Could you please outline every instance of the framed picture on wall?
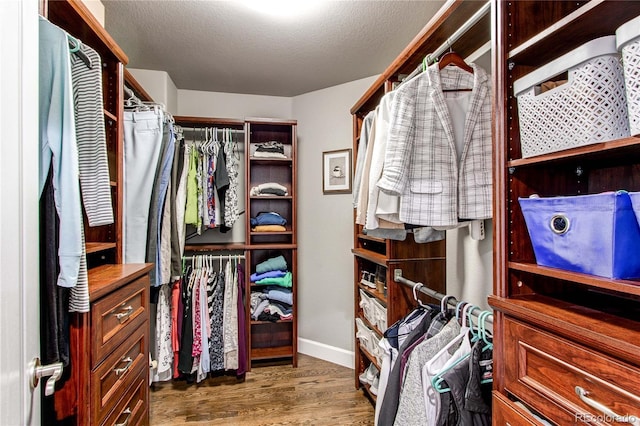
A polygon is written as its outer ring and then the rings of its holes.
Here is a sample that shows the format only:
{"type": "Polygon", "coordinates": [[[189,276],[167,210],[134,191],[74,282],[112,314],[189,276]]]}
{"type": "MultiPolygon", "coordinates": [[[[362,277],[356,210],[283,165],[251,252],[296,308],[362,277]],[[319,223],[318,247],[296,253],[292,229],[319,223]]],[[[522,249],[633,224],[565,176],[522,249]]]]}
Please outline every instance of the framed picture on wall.
{"type": "Polygon", "coordinates": [[[351,173],[351,157],[352,149],[343,149],[323,152],[323,194],[346,194],[351,193],[352,189],[351,182],[352,178],[351,173]]]}

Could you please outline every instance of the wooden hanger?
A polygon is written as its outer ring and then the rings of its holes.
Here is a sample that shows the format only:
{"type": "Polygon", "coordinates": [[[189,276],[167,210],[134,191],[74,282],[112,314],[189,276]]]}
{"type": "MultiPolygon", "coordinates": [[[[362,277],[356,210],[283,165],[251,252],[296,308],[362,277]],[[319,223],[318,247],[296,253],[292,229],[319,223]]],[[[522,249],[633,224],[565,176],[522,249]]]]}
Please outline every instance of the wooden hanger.
{"type": "Polygon", "coordinates": [[[467,64],[461,56],[457,53],[453,51],[449,51],[440,58],[438,62],[440,70],[449,65],[454,65],[470,73],[474,72],[472,67],[467,64]]]}

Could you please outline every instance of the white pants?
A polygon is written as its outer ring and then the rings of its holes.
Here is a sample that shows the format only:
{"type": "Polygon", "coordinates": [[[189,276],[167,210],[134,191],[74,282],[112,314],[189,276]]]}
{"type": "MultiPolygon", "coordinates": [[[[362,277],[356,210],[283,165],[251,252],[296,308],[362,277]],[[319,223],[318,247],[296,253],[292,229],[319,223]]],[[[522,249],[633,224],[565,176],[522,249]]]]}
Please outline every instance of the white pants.
{"type": "Polygon", "coordinates": [[[140,112],[124,111],[124,196],[123,257],[125,263],[145,263],[147,231],[151,198],[157,164],[161,147],[163,132],[163,115],[161,111],[144,111],[140,112]]]}

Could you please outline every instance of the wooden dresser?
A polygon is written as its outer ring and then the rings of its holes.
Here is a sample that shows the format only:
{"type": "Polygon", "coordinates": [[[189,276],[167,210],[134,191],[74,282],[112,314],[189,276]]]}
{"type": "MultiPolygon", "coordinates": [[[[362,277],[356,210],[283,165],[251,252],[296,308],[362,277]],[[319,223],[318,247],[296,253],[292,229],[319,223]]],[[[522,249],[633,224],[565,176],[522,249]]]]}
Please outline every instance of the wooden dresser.
{"type": "Polygon", "coordinates": [[[149,274],[152,264],[122,264],[118,265],[102,265],[89,271],[90,285],[91,311],[86,314],[78,314],[72,317],[71,332],[71,376],[55,394],[56,414],[57,420],[82,425],[113,425],[117,424],[138,425],[148,424],[149,366],[149,274]]]}

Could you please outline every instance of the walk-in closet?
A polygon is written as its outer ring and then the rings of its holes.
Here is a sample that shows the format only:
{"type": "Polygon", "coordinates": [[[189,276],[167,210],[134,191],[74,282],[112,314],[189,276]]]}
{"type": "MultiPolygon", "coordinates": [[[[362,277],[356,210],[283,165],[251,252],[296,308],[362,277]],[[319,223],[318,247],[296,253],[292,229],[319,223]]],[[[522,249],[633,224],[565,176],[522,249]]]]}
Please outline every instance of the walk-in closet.
{"type": "Polygon", "coordinates": [[[640,178],[640,0],[533,1],[485,0],[372,1],[0,0],[0,135],[1,264],[3,271],[0,425],[416,425],[640,425],[640,178]]]}

